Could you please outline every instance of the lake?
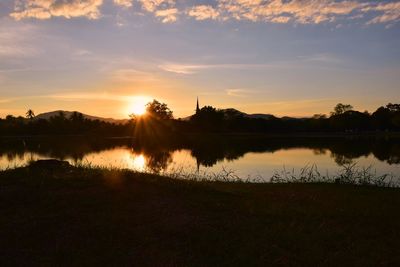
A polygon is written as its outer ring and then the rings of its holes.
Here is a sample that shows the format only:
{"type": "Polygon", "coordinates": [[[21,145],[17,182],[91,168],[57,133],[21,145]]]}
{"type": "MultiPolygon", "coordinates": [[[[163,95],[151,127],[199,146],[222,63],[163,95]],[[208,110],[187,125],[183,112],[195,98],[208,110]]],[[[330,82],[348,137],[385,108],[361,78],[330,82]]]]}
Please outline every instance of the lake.
{"type": "Polygon", "coordinates": [[[166,144],[139,145],[131,138],[67,137],[4,138],[0,139],[0,169],[13,168],[26,165],[32,160],[55,158],[68,161],[74,165],[84,165],[130,169],[143,172],[164,173],[195,173],[206,174],[231,173],[241,179],[247,179],[261,181],[269,181],[273,174],[284,170],[297,173],[306,166],[316,166],[321,174],[335,175],[344,165],[355,163],[361,168],[371,167],[372,171],[378,174],[392,174],[396,177],[400,177],[400,138],[370,137],[318,137],[312,136],[298,137],[232,136],[206,137],[198,137],[176,141],[166,144]]]}

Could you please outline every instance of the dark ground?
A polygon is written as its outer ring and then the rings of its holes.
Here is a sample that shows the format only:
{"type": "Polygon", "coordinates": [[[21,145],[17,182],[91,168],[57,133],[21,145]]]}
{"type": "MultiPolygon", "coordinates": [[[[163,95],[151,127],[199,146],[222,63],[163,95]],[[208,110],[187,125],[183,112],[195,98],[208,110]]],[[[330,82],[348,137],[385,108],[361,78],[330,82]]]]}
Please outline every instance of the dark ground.
{"type": "Polygon", "coordinates": [[[400,266],[400,189],[395,189],[328,184],[256,184],[178,181],[152,175],[137,174],[126,171],[89,170],[56,165],[29,167],[0,173],[0,266],[238,266],[400,266]]]}

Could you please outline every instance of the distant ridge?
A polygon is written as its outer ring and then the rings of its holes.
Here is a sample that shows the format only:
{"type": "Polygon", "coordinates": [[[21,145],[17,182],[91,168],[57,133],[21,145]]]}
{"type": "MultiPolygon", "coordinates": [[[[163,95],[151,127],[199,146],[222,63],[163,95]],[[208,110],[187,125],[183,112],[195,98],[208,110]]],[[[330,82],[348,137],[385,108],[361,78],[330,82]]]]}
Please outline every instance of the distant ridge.
{"type": "MultiPolygon", "coordinates": [[[[94,116],[75,111],[56,110],[56,111],[47,112],[39,114],[34,119],[43,119],[48,120],[52,117],[59,115],[60,112],[63,112],[66,118],[70,118],[74,112],[82,114],[85,119],[102,121],[110,123],[119,124],[124,124],[128,122],[128,119],[120,119],[106,118],[94,116]]],[[[271,114],[256,113],[252,114],[245,113],[233,108],[228,108],[226,109],[220,109],[224,114],[227,119],[231,119],[236,117],[240,117],[258,119],[270,120],[278,117],[271,114]]],[[[305,118],[297,118],[289,117],[285,116],[280,119],[287,120],[301,120],[305,118]]],[[[194,115],[186,117],[180,119],[185,121],[189,120],[194,115]]]]}
{"type": "Polygon", "coordinates": [[[37,119],[43,119],[48,120],[52,117],[59,115],[60,112],[64,113],[64,114],[66,118],[70,118],[74,112],[76,112],[82,114],[83,118],[90,120],[97,120],[110,123],[119,124],[123,124],[129,121],[126,119],[121,119],[121,120],[110,118],[106,118],[88,115],[77,111],[69,111],[61,110],[57,110],[55,111],[47,112],[39,114],[34,118],[37,119]]]}
{"type": "MultiPolygon", "coordinates": [[[[248,114],[233,108],[229,108],[225,109],[218,109],[223,112],[225,116],[225,118],[230,118],[241,117],[259,119],[263,119],[267,120],[271,119],[276,118],[274,115],[270,114],[264,114],[260,113],[252,114],[248,114]]],[[[180,119],[184,120],[188,120],[194,115],[182,118],[180,119]]]]}

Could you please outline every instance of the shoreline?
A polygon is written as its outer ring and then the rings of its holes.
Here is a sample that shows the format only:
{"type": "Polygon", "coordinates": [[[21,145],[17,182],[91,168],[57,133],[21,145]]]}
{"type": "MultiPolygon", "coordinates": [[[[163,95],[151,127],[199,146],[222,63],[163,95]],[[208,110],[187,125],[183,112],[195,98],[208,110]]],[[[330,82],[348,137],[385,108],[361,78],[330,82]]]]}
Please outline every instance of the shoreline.
{"type": "MultiPolygon", "coordinates": [[[[188,137],[203,137],[209,138],[216,137],[214,138],[223,137],[252,137],[275,138],[326,138],[349,137],[379,137],[400,138],[400,132],[353,132],[349,133],[339,132],[303,132],[305,133],[295,132],[291,133],[287,132],[279,133],[280,132],[272,133],[243,133],[239,132],[235,133],[226,133],[222,132],[220,133],[178,133],[177,136],[188,137]]],[[[94,137],[108,139],[130,139],[134,140],[136,138],[133,136],[113,136],[90,134],[75,134],[71,135],[55,134],[50,134],[46,135],[40,134],[42,135],[23,135],[1,136],[0,134],[0,139],[21,139],[26,138],[30,139],[66,137],[71,138],[89,138],[94,137]]]]}

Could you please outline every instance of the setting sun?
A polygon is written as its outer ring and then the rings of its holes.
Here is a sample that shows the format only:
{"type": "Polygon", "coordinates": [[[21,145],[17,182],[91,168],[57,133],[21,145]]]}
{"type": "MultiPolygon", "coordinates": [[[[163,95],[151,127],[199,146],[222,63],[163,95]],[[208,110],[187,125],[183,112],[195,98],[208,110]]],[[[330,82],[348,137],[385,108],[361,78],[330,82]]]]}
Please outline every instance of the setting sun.
{"type": "Polygon", "coordinates": [[[131,113],[138,116],[144,115],[146,112],[146,106],[149,101],[150,103],[150,98],[146,97],[134,97],[131,103],[130,110],[131,113]]]}

